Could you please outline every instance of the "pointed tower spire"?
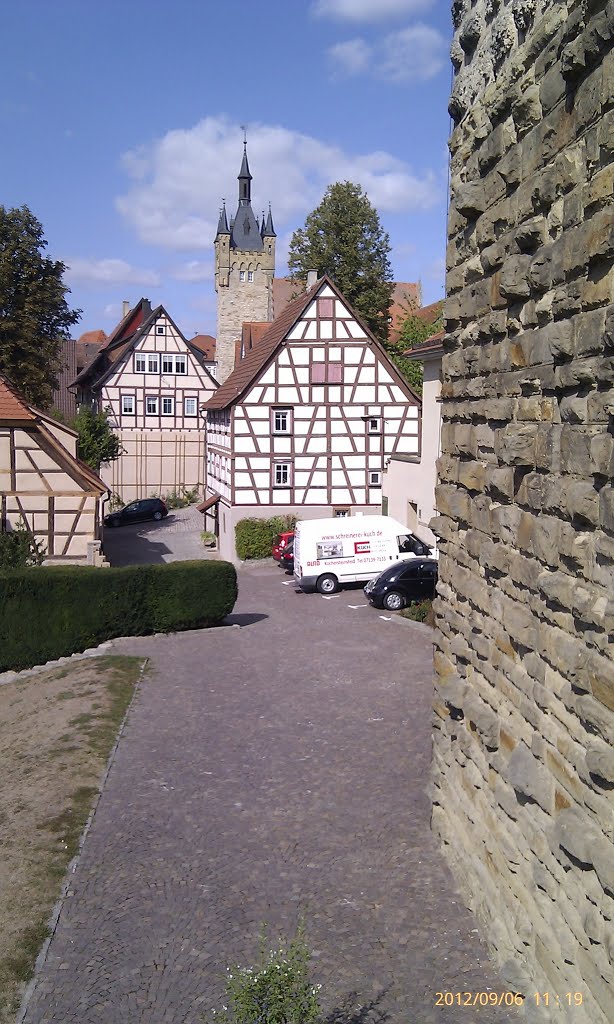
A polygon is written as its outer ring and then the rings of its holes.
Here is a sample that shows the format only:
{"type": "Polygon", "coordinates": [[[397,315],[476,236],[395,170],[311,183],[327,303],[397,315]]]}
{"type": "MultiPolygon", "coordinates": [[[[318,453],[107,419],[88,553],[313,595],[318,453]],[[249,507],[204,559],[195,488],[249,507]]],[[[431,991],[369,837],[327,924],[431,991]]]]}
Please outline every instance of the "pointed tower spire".
{"type": "Polygon", "coordinates": [[[230,234],[227,217],[225,205],[225,200],[223,200],[223,204],[220,210],[217,231],[217,235],[224,234],[230,234]]]}
{"type": "Polygon", "coordinates": [[[240,172],[238,176],[239,186],[239,205],[249,205],[251,201],[251,186],[252,176],[250,172],[247,155],[245,130],[244,128],[243,157],[240,172]]]}
{"type": "MultiPolygon", "coordinates": [[[[263,229],[263,238],[268,237],[276,237],[276,233],[274,229],[272,217],[271,207],[269,203],[268,217],[267,215],[266,224],[263,229]]],[[[263,225],[264,223],[264,214],[263,216],[263,225]]]]}

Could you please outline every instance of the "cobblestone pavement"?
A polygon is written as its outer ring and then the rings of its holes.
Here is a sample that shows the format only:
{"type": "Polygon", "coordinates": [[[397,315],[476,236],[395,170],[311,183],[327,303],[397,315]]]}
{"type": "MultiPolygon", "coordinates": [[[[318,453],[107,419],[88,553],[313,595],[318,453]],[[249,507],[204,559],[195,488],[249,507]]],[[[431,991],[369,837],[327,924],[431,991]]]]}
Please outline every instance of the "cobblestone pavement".
{"type": "Polygon", "coordinates": [[[103,549],[112,566],[122,566],[132,564],[151,564],[169,562],[177,560],[202,559],[216,557],[215,553],[204,547],[201,540],[201,533],[204,529],[203,517],[194,505],[181,509],[171,510],[166,518],[159,523],[151,521],[115,528],[107,527],[104,532],[103,549]]]}
{"type": "Polygon", "coordinates": [[[114,650],[149,655],[152,667],[137,696],[25,1018],[26,1024],[195,1024],[222,1002],[226,966],[254,961],[262,921],[269,924],[273,936],[291,933],[303,914],[314,959],[314,980],[322,984],[323,1003],[331,1024],[413,1024],[517,1021],[521,1011],[492,1008],[436,1007],[437,993],[502,990],[481,944],[472,915],[462,905],[429,828],[429,803],[426,793],[430,756],[431,644],[427,627],[387,619],[365,604],[360,588],[328,598],[300,594],[276,566],[261,564],[240,572],[240,600],[227,628],[116,642],[114,650]]]}

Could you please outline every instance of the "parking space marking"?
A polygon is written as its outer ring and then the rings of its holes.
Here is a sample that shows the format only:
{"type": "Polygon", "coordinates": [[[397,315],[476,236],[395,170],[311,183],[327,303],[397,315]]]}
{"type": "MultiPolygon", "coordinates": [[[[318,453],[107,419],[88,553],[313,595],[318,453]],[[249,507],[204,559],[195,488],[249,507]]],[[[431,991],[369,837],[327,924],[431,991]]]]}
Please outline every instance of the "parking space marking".
{"type": "Polygon", "coordinates": [[[368,607],[368,604],[364,603],[363,604],[353,605],[349,604],[348,607],[352,609],[356,609],[364,607],[368,607]]]}
{"type": "Polygon", "coordinates": [[[333,595],[330,596],[320,595],[324,600],[331,600],[333,599],[333,595]]]}
{"type": "Polygon", "coordinates": [[[294,581],[292,580],[290,581],[282,581],[282,585],[288,586],[290,585],[294,585],[294,581]]]}
{"type": "Polygon", "coordinates": [[[392,620],[392,616],[379,615],[381,616],[378,616],[382,619],[386,621],[390,621],[392,620]]]}

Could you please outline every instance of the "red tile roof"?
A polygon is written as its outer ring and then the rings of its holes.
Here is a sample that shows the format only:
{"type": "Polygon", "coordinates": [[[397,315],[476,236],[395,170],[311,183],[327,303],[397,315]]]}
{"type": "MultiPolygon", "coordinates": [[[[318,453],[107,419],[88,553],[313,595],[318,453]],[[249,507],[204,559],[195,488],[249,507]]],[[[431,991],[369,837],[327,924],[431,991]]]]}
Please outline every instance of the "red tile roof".
{"type": "Polygon", "coordinates": [[[99,347],[108,339],[105,331],[101,329],[96,330],[92,330],[85,332],[77,339],[77,343],[88,344],[94,344],[99,347]]]}
{"type": "Polygon", "coordinates": [[[393,320],[389,334],[389,341],[394,344],[398,343],[400,336],[400,329],[406,318],[410,315],[415,317],[425,323],[433,323],[441,317],[443,310],[443,300],[439,300],[426,306],[408,310],[407,308],[399,311],[396,322],[393,320]]]}
{"type": "Polygon", "coordinates": [[[439,350],[443,351],[443,340],[445,336],[445,331],[443,330],[428,338],[423,342],[407,350],[403,355],[410,358],[421,358],[428,354],[438,352],[439,350]]]}
{"type": "Polygon", "coordinates": [[[327,278],[322,278],[316,282],[310,290],[297,296],[270,325],[254,348],[241,360],[227,379],[203,407],[207,409],[223,409],[232,404],[252,382],[282,341],[327,278]]]}
{"type": "Polygon", "coordinates": [[[19,422],[36,421],[36,416],[29,406],[19,393],[10,383],[4,375],[0,374],[0,420],[14,422],[19,422]]]}
{"type": "Polygon", "coordinates": [[[211,336],[203,334],[198,334],[191,338],[187,339],[189,344],[203,354],[208,361],[214,361],[216,357],[216,339],[211,336]]]}

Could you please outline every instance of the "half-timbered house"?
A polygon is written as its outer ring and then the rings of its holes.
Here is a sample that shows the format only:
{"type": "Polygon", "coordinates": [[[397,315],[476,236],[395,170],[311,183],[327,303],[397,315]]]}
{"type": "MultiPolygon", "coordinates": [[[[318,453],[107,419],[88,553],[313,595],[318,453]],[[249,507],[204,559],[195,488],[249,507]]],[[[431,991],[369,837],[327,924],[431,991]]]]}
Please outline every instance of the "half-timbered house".
{"type": "Polygon", "coordinates": [[[4,533],[24,526],[43,547],[49,560],[97,563],[100,559],[99,544],[103,500],[109,493],[105,484],[92,470],[77,459],[77,433],[29,405],[4,376],[0,375],[0,530],[4,533]]]}
{"type": "Polygon", "coordinates": [[[206,366],[206,353],[185,338],[162,305],[152,311],[148,300],[142,299],[127,314],[91,363],[76,379],[78,401],[109,412],[109,420],[121,442],[123,452],[118,460],[102,467],[101,474],[112,490],[125,501],[185,489],[203,492],[205,475],[205,431],[200,409],[218,386],[206,366]]]}
{"type": "Polygon", "coordinates": [[[215,517],[222,557],[235,558],[234,531],[236,523],[244,517],[291,513],[307,518],[380,512],[382,477],[387,459],[399,448],[418,453],[420,400],[402,378],[383,349],[326,276],[291,302],[282,312],[207,403],[207,514],[215,517]]]}

